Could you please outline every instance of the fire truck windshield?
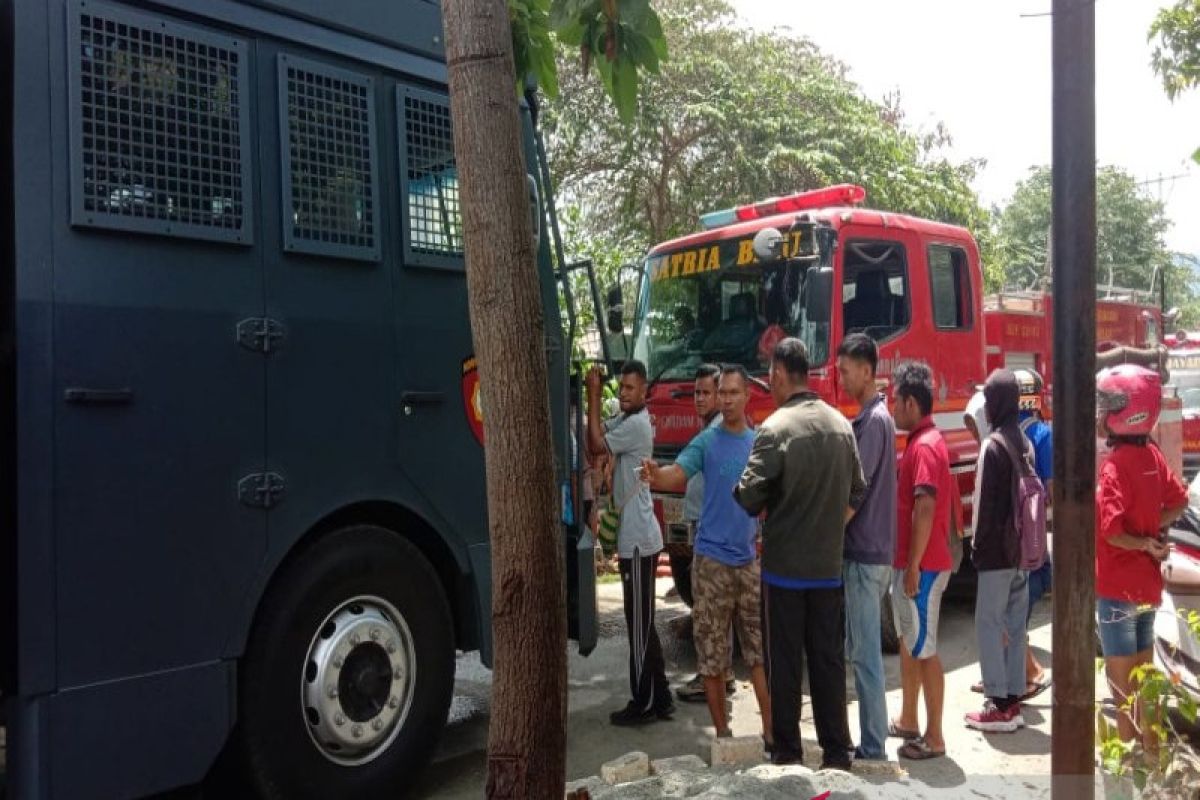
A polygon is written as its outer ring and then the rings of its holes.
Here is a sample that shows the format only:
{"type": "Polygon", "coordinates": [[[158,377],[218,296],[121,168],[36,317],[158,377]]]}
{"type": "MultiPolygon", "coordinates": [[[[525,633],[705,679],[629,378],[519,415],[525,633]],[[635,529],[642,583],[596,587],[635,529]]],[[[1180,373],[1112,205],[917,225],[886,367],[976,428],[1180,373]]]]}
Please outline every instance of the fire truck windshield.
{"type": "Polygon", "coordinates": [[[830,292],[831,280],[810,280],[808,276],[827,266],[828,256],[819,263],[783,259],[767,263],[757,262],[747,240],[724,242],[651,255],[646,262],[633,355],[644,362],[653,380],[691,380],[698,365],[707,362],[740,364],[753,374],[766,373],[775,343],[787,336],[796,336],[806,343],[812,366],[824,365],[828,357],[830,292]],[[819,290],[823,297],[810,296],[819,290]]]}
{"type": "Polygon", "coordinates": [[[1200,371],[1171,371],[1171,380],[1175,384],[1184,409],[1190,411],[1200,410],[1200,371]]]}

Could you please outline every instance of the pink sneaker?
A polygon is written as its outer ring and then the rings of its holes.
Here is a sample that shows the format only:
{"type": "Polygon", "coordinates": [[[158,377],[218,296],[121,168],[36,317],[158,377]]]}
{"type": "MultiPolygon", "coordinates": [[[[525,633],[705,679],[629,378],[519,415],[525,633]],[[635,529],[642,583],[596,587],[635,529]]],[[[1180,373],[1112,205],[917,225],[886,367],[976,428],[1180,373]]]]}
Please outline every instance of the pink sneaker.
{"type": "Polygon", "coordinates": [[[1024,720],[1020,713],[1020,705],[1014,705],[1005,711],[1000,709],[989,699],[981,712],[972,712],[965,715],[965,722],[967,727],[984,732],[999,733],[1011,733],[1024,726],[1024,720]]]}

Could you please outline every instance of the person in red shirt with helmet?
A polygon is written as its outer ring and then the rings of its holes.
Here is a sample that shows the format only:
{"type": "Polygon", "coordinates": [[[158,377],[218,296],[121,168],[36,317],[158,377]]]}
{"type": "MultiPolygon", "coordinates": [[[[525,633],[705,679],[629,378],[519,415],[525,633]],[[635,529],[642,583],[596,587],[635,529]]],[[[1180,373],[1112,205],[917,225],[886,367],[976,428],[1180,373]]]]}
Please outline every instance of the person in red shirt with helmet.
{"type": "MultiPolygon", "coordinates": [[[[1148,440],[1161,409],[1161,380],[1157,373],[1139,366],[1126,364],[1100,371],[1097,378],[1097,430],[1107,439],[1111,452],[1101,468],[1096,490],[1096,588],[1099,629],[1107,677],[1115,701],[1120,707],[1136,688],[1130,674],[1136,666],[1151,663],[1155,612],[1160,604],[1163,585],[1160,564],[1168,557],[1169,549],[1159,532],[1179,517],[1187,504],[1187,491],[1179,478],[1172,474],[1159,448],[1148,440]]],[[[1118,713],[1118,732],[1123,741],[1132,741],[1138,731],[1139,706],[1132,717],[1123,711],[1118,713]]],[[[1141,725],[1142,741],[1148,755],[1157,752],[1157,740],[1149,725],[1141,725]]]]}

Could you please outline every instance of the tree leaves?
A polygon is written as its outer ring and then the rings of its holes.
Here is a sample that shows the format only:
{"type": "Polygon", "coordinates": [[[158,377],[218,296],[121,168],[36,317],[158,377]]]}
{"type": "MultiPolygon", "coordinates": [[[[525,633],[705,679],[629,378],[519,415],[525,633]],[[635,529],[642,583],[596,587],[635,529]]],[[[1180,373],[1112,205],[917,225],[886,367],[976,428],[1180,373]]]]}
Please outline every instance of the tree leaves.
{"type": "Polygon", "coordinates": [[[604,87],[565,64],[577,60],[579,50],[559,47],[564,101],[549,105],[545,118],[551,162],[564,204],[578,208],[581,216],[572,239],[603,271],[638,256],[652,244],[695,230],[701,212],[846,181],[865,185],[870,206],[966,225],[979,238],[986,265],[990,265],[989,216],[970,187],[978,162],[951,162],[941,154],[946,142],[945,130],[915,131],[901,124],[895,99],[891,108],[869,100],[845,76],[845,66],[821,53],[811,42],[786,29],[757,32],[740,25],[725,0],[654,0],[672,58],[660,62],[658,74],[647,68],[638,74],[636,118],[627,124],[611,107],[605,92],[626,87],[607,64],[597,63],[604,87]]]}
{"type": "MultiPolygon", "coordinates": [[[[1144,291],[1157,290],[1165,274],[1169,304],[1182,310],[1181,324],[1187,326],[1200,322],[1200,272],[1190,256],[1170,252],[1165,243],[1165,234],[1171,223],[1166,216],[1163,204],[1144,191],[1130,174],[1119,168],[1108,166],[1097,170],[1097,282],[1144,291]]],[[[1048,166],[1031,168],[1028,178],[1018,184],[1008,205],[997,212],[995,230],[997,260],[1006,286],[1013,288],[1041,288],[1051,278],[1047,266],[1051,219],[1051,172],[1048,166]]]]}
{"type": "MultiPolygon", "coordinates": [[[[1151,26],[1147,39],[1154,43],[1151,60],[1154,71],[1158,74],[1167,95],[1172,101],[1183,92],[1200,86],[1200,0],[1179,0],[1172,6],[1161,9],[1151,26]]],[[[1191,155],[1194,161],[1200,165],[1200,149],[1191,155]]]]}
{"type": "Polygon", "coordinates": [[[558,77],[554,45],[549,32],[554,31],[560,43],[576,49],[585,75],[594,66],[623,123],[630,124],[636,112],[641,72],[657,74],[667,54],[667,47],[660,20],[648,0],[508,0],[513,32],[513,48],[519,92],[531,82],[539,86],[552,99],[558,95],[558,77]]]}
{"type": "Polygon", "coordinates": [[[1165,93],[1173,100],[1182,92],[1200,85],[1200,0],[1179,0],[1174,5],[1160,10],[1149,31],[1148,39],[1155,43],[1150,63],[1161,79],[1165,93]]]}
{"type": "MultiPolygon", "coordinates": [[[[1101,167],[1097,173],[1097,282],[1149,291],[1156,269],[1160,275],[1171,267],[1171,255],[1165,245],[1164,236],[1169,224],[1162,203],[1146,194],[1130,174],[1117,167],[1101,167]]],[[[1049,277],[1047,265],[1051,219],[1051,171],[1048,165],[1032,168],[1028,177],[1018,185],[1009,204],[997,218],[998,254],[1010,286],[1030,289],[1049,277]]]]}
{"type": "Polygon", "coordinates": [[[555,59],[555,45],[551,37],[550,0],[509,0],[509,10],[518,93],[523,93],[527,79],[531,77],[542,89],[549,98],[557,97],[558,89],[557,65],[555,59]]]}

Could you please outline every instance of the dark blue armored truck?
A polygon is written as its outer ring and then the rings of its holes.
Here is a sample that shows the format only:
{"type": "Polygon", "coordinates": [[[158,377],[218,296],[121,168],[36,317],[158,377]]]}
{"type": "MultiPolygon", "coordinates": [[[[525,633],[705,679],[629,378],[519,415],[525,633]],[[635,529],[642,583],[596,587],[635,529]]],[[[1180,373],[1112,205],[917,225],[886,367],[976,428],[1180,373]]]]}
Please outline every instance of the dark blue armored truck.
{"type": "MultiPolygon", "coordinates": [[[[139,796],[200,781],[221,758],[244,763],[256,791],[266,797],[381,797],[402,794],[433,747],[450,705],[456,650],[479,650],[489,664],[490,575],[479,401],[468,320],[459,200],[438,3],[417,0],[0,0],[0,463],[2,677],[9,798],[110,798],[139,796]]],[[[560,482],[568,465],[566,350],[547,235],[540,234],[539,248],[560,482]]],[[[573,632],[586,651],[595,639],[591,542],[563,526],[573,632]]],[[[539,222],[547,200],[529,108],[525,107],[531,198],[539,222]]]]}

